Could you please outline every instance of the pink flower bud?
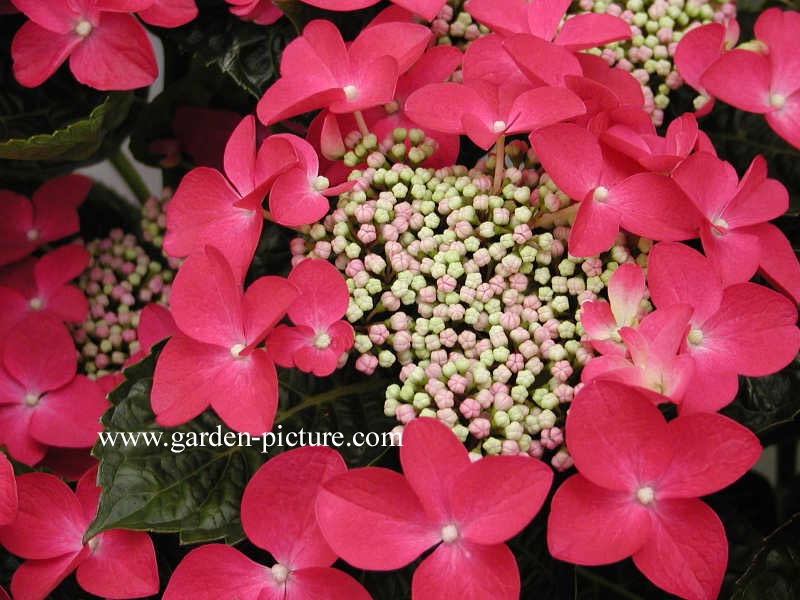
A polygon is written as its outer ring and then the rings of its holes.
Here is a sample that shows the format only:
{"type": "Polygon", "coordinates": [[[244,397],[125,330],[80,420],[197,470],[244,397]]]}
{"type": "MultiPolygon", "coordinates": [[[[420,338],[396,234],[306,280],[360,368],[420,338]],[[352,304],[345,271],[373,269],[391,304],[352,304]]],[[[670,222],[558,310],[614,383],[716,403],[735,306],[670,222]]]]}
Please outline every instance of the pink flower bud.
{"type": "Polygon", "coordinates": [[[468,419],[472,419],[479,416],[482,409],[479,403],[473,398],[465,398],[461,403],[459,407],[459,411],[464,417],[468,419]]]}
{"type": "Polygon", "coordinates": [[[481,417],[482,418],[477,418],[471,421],[468,427],[471,434],[477,439],[482,439],[488,437],[491,431],[491,424],[489,420],[481,417]]]}

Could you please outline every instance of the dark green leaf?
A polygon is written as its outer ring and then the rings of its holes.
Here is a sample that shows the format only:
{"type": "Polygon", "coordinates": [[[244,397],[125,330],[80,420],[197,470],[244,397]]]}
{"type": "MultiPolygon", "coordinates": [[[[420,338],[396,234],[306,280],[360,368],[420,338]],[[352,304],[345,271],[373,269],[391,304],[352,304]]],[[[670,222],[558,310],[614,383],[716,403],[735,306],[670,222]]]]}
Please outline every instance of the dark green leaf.
{"type": "Polygon", "coordinates": [[[763,443],[771,443],[788,431],[792,432],[796,429],[800,415],[800,356],[788,366],[777,374],[756,378],[740,378],[739,392],[734,402],[724,409],[723,413],[748,427],[760,437],[763,443]]]}
{"type": "Polygon", "coordinates": [[[20,138],[10,139],[0,143],[0,158],[18,160],[68,160],[81,161],[90,158],[100,147],[106,135],[121,124],[127,116],[133,103],[134,97],[132,93],[116,93],[108,96],[100,105],[95,107],[86,118],[79,120],[53,132],[36,134],[24,139],[20,138]]]}
{"type": "Polygon", "coordinates": [[[745,573],[737,582],[731,600],[794,600],[800,596],[800,514],[797,514],[765,539],[762,546],[753,558],[751,565],[745,573]]]}
{"type": "Polygon", "coordinates": [[[162,532],[179,532],[182,543],[192,543],[224,538],[229,544],[243,539],[239,517],[241,496],[247,482],[264,461],[258,447],[187,447],[180,453],[174,443],[178,435],[186,444],[191,436],[218,431],[223,435],[229,431],[216,416],[207,412],[192,421],[174,429],[164,429],[155,424],[149,398],[153,372],[159,349],[155,351],[141,362],[125,370],[125,381],[109,395],[113,405],[101,419],[107,433],[124,432],[163,432],[163,436],[157,445],[138,444],[126,446],[118,441],[114,446],[97,443],[92,453],[100,459],[99,484],[103,489],[97,515],[88,532],[87,538],[107,529],[121,528],[162,532]]]}
{"type": "Polygon", "coordinates": [[[261,26],[243,21],[228,12],[226,6],[201,12],[199,17],[185,26],[172,30],[162,30],[166,43],[175,45],[180,54],[193,57],[199,64],[216,69],[239,86],[255,99],[259,99],[270,83],[278,77],[280,54],[284,46],[297,35],[290,22],[282,20],[268,27],[261,26]]]}

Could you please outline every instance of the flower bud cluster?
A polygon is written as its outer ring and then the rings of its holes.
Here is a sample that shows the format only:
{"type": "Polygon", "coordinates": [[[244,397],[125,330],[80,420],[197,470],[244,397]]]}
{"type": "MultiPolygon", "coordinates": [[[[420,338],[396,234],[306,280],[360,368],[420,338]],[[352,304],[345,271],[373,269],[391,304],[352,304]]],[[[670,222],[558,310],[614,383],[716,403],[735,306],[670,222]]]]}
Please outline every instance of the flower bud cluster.
{"type": "Polygon", "coordinates": [[[164,188],[160,196],[152,196],[148,198],[142,206],[141,213],[142,217],[140,223],[143,240],[162,252],[163,258],[171,270],[176,271],[182,261],[175,257],[170,257],[163,253],[163,239],[166,232],[166,207],[174,191],[170,188],[164,188]]]}
{"type": "Polygon", "coordinates": [[[473,20],[472,16],[462,8],[464,3],[460,0],[449,0],[441,9],[431,25],[431,30],[436,40],[436,45],[450,45],[455,46],[463,50],[474,40],[489,33],[489,29],[473,20]]]}
{"type": "Polygon", "coordinates": [[[90,377],[100,377],[116,370],[132,355],[138,352],[137,330],[140,310],[146,305],[153,302],[166,305],[174,272],[159,261],[152,259],[132,234],[127,234],[119,229],[113,229],[107,238],[94,240],[85,244],[90,256],[90,264],[78,280],[78,285],[89,301],[89,313],[85,322],[73,329],[73,336],[80,355],[80,368],[90,377]]]}
{"type": "Polygon", "coordinates": [[[669,92],[683,86],[683,81],[674,64],[673,57],[678,43],[683,35],[695,27],[712,22],[726,23],[737,15],[734,0],[594,0],[579,0],[577,12],[607,14],[621,18],[631,25],[632,38],[587,51],[602,57],[611,65],[629,72],[640,82],[645,98],[645,108],[652,116],[654,123],[658,126],[663,123],[664,110],[670,103],[669,92]]]}
{"type": "Polygon", "coordinates": [[[296,261],[307,255],[332,260],[344,274],[352,297],[345,317],[355,326],[356,369],[369,374],[380,368],[399,368],[399,382],[388,386],[384,412],[404,424],[419,415],[439,418],[476,454],[525,454],[536,457],[554,453],[551,462],[560,469],[571,464],[563,449],[565,407],[580,386],[580,369],[594,354],[584,341],[579,308],[584,301],[596,299],[619,264],[647,257],[623,235],[606,255],[584,259],[570,256],[567,249],[570,228],[567,220],[569,199],[557,190],[547,175],[525,165],[531,156],[524,144],[510,150],[523,167],[507,169],[504,186],[498,195],[490,194],[492,155],[473,170],[458,166],[436,170],[411,167],[403,164],[355,171],[356,189],[341,196],[336,209],[320,224],[312,226],[308,239],[297,239],[291,246],[296,261]]]}

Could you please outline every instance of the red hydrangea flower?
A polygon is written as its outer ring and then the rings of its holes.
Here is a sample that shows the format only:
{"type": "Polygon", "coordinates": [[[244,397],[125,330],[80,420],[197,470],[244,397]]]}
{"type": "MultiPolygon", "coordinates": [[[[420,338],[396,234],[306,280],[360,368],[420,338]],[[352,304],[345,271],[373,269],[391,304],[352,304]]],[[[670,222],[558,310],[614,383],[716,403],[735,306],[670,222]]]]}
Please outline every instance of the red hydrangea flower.
{"type": "Polygon", "coordinates": [[[714,99],[702,83],[702,78],[708,68],[727,50],[735,45],[740,33],[739,24],[734,20],[730,20],[727,24],[711,23],[693,29],[685,33],[678,44],[674,56],[674,64],[685,83],[703,95],[695,102],[696,116],[704,116],[710,112],[714,104],[714,99]]]}
{"type": "Polygon", "coordinates": [[[608,303],[601,300],[586,302],[581,305],[581,322],[593,347],[603,354],[625,354],[625,349],[618,332],[621,327],[635,327],[643,315],[642,304],[646,296],[645,276],[640,266],[631,263],[621,265],[613,274],[608,283],[608,303]]]}
{"type": "Polygon", "coordinates": [[[780,289],[797,304],[800,304],[800,263],[789,240],[778,227],[770,223],[763,223],[753,227],[751,231],[759,237],[761,248],[759,271],[772,285],[780,289]]]}
{"type": "Polygon", "coordinates": [[[391,22],[365,28],[352,43],[346,45],[338,29],[329,21],[313,20],[305,27],[302,35],[291,42],[284,48],[281,58],[281,76],[265,93],[258,104],[257,111],[260,120],[266,125],[312,110],[327,107],[332,113],[349,113],[392,102],[398,77],[410,68],[422,54],[432,35],[429,29],[419,24],[391,22]]]}
{"type": "Polygon", "coordinates": [[[489,35],[472,42],[465,53],[463,68],[463,84],[451,83],[434,83],[418,89],[409,96],[405,105],[405,111],[409,118],[423,127],[454,134],[465,133],[472,141],[485,150],[492,146],[501,135],[531,132],[545,126],[583,114],[585,110],[584,104],[573,92],[561,87],[534,85],[519,70],[504,50],[501,37],[489,35]],[[508,68],[500,76],[498,61],[508,68]]]}
{"type": "Polygon", "coordinates": [[[0,371],[0,444],[4,444],[13,458],[32,467],[43,458],[49,446],[73,448],[87,448],[93,445],[101,428],[99,419],[109,405],[100,387],[86,376],[76,375],[77,358],[71,336],[62,323],[47,315],[35,315],[23,319],[7,334],[0,371]]]}
{"type": "Polygon", "coordinates": [[[67,283],[81,274],[88,265],[90,258],[88,252],[81,246],[70,244],[51,251],[39,259],[29,258],[0,270],[0,336],[28,314],[47,314],[66,322],[77,323],[83,322],[88,312],[88,302],[82,291],[67,283]]]}
{"type": "Polygon", "coordinates": [[[570,238],[570,253],[576,256],[590,256],[604,251],[611,247],[621,227],[632,232],[652,239],[673,241],[694,238],[698,227],[700,215],[677,185],[667,177],[659,174],[636,172],[627,159],[601,146],[597,138],[584,128],[571,124],[556,124],[533,133],[530,138],[537,154],[546,171],[562,191],[580,203],[570,238]]]}
{"type": "Polygon", "coordinates": [[[295,327],[280,325],[269,336],[267,342],[268,351],[278,365],[286,367],[294,367],[321,377],[329,375],[336,369],[339,359],[353,346],[354,334],[352,326],[342,319],[348,307],[350,296],[347,286],[339,270],[327,261],[318,259],[305,259],[294,267],[288,278],[299,289],[299,294],[287,313],[295,327]]]}
{"type": "Polygon", "coordinates": [[[648,285],[653,303],[660,309],[679,304],[688,304],[694,309],[690,319],[690,328],[682,349],[694,359],[695,372],[680,408],[682,414],[719,410],[733,399],[738,388],[737,374],[758,377],[776,372],[791,362],[800,348],[800,331],[797,327],[797,310],[793,303],[777,292],[753,283],[741,283],[725,287],[710,261],[692,248],[679,243],[659,243],[651,251],[648,263],[648,285]]]}
{"type": "Polygon", "coordinates": [[[519,572],[513,555],[504,542],[521,531],[540,509],[552,483],[553,472],[540,461],[520,456],[490,456],[472,464],[465,448],[447,427],[436,419],[418,418],[405,427],[400,455],[404,476],[390,469],[371,467],[356,469],[325,482],[317,500],[317,516],[321,530],[334,552],[355,567],[373,570],[392,570],[405,566],[431,547],[437,547],[419,566],[413,576],[412,595],[415,600],[446,600],[457,589],[461,600],[517,600],[520,592],[519,572]]]}
{"type": "Polygon", "coordinates": [[[276,177],[270,190],[268,204],[271,217],[276,223],[292,227],[314,223],[326,215],[330,209],[330,202],[326,196],[336,196],[353,188],[357,184],[355,180],[345,182],[332,188],[327,178],[319,175],[319,159],[315,150],[307,141],[290,134],[278,134],[269,139],[284,140],[293,148],[298,160],[297,165],[291,167],[276,177]]]}
{"type": "Polygon", "coordinates": [[[93,182],[86,177],[78,175],[68,175],[53,179],[43,184],[33,193],[32,202],[23,196],[6,190],[0,190],[0,267],[25,257],[40,246],[78,232],[79,226],[77,208],[84,200],[93,182]]]}
{"type": "Polygon", "coordinates": [[[148,533],[123,530],[112,530],[101,533],[84,543],[83,538],[96,513],[101,489],[95,485],[96,469],[91,469],[80,479],[75,493],[62,481],[53,476],[42,473],[30,473],[19,476],[17,482],[21,509],[14,523],[0,528],[0,543],[10,552],[26,560],[14,573],[10,588],[15,600],[43,600],[70,574],[75,570],[78,584],[89,593],[111,599],[123,599],[149,596],[158,592],[159,586],[154,547],[148,533]]]}
{"type": "Polygon", "coordinates": [[[708,600],[717,597],[727,563],[728,546],[723,525],[715,513],[697,498],[716,491],[736,481],[757,461],[762,449],[756,437],[746,428],[719,414],[707,413],[679,417],[667,423],[660,411],[636,390],[617,382],[595,382],[582,389],[569,409],[566,426],[567,444],[578,471],[558,488],[552,502],[547,534],[549,551],[555,558],[582,565],[610,564],[630,556],[641,572],[660,588],[689,600],[708,600]]]}
{"type": "Polygon", "coordinates": [[[754,30],[757,42],[752,49],[735,49],[725,53],[707,69],[702,77],[702,85],[714,96],[736,107],[749,112],[764,114],[768,124],[778,135],[796,148],[800,148],[800,64],[797,59],[796,44],[800,34],[800,13],[772,8],[762,12],[755,23],[754,30]]]}
{"type": "Polygon", "coordinates": [[[226,0],[227,3],[231,5],[230,12],[245,21],[251,21],[260,25],[270,25],[279,19],[284,13],[270,0],[226,0]]]}
{"type": "Polygon", "coordinates": [[[30,19],[15,35],[11,48],[15,77],[25,87],[35,87],[44,82],[69,58],[71,71],[79,82],[100,90],[128,90],[150,85],[157,77],[158,69],[152,46],[142,25],[129,13],[148,9],[154,0],[83,0],[79,2],[68,0],[13,0],[14,5],[30,19]]]}
{"type": "Polygon", "coordinates": [[[164,239],[164,249],[170,256],[183,257],[202,250],[205,245],[211,244],[219,248],[230,262],[239,281],[242,281],[254,254],[263,225],[262,203],[276,175],[296,163],[297,158],[291,145],[284,139],[274,136],[266,139],[256,152],[256,125],[254,117],[248,116],[243,119],[231,136],[226,146],[224,156],[224,175],[217,170],[206,167],[195,168],[183,177],[166,210],[167,233],[164,239]]]}
{"type": "Polygon", "coordinates": [[[767,178],[767,163],[760,155],[755,158],[740,182],[732,165],[712,155],[700,152],[690,157],[677,168],[672,177],[684,191],[704,217],[700,229],[703,250],[726,286],[747,281],[754,275],[759,267],[762,251],[760,238],[753,227],[780,216],[789,208],[789,197],[785,187],[777,180],[767,178]]]}
{"type": "Polygon", "coordinates": [[[329,448],[309,446],[287,451],[270,460],[255,474],[246,487],[242,500],[241,513],[242,525],[250,541],[271,554],[277,564],[269,568],[255,562],[229,546],[218,544],[205,545],[190,552],[177,567],[164,594],[164,600],[216,600],[233,596],[240,600],[367,600],[371,597],[360,584],[347,574],[330,567],[337,558],[321,534],[315,515],[315,502],[322,484],[329,479],[347,471],[340,454],[329,448]]]}
{"type": "Polygon", "coordinates": [[[15,519],[18,509],[18,496],[16,482],[13,468],[5,454],[0,453],[0,526],[11,523],[15,519]]]}
{"type": "Polygon", "coordinates": [[[190,256],[183,264],[176,275],[170,298],[171,311],[179,331],[166,345],[157,361],[151,395],[151,404],[158,423],[167,427],[175,426],[193,419],[210,406],[230,428],[258,436],[271,429],[277,407],[278,395],[277,374],[272,360],[264,350],[256,348],[281,318],[297,296],[297,288],[285,278],[270,276],[258,278],[244,293],[224,255],[215,247],[207,246],[204,251],[190,256]]]}
{"type": "Polygon", "coordinates": [[[637,328],[623,327],[618,331],[629,357],[617,354],[595,357],[587,363],[581,373],[581,382],[588,383],[597,380],[618,381],[645,391],[654,404],[670,401],[680,404],[694,374],[694,360],[686,354],[679,354],[688,329],[692,308],[685,304],[678,304],[648,314],[637,328]]]}
{"type": "Polygon", "coordinates": [[[138,16],[145,22],[152,25],[169,28],[179,27],[193,20],[197,16],[198,11],[195,0],[155,0],[151,2],[150,6],[137,12],[138,16]]]}
{"type": "Polygon", "coordinates": [[[552,41],[571,50],[583,50],[630,38],[631,34],[630,26],[620,18],[607,14],[595,14],[589,13],[571,16],[560,26],[572,0],[534,0],[530,2],[522,0],[469,0],[464,7],[474,18],[494,31],[505,36],[516,34],[529,34],[549,42],[552,41]]]}

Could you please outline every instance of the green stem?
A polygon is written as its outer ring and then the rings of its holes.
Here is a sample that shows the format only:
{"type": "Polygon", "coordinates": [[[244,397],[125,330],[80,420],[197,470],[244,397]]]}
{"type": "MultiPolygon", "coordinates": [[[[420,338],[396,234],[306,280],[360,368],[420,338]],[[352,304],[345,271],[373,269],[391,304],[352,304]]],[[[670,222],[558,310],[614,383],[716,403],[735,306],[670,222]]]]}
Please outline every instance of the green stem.
{"type": "Polygon", "coordinates": [[[630,600],[644,600],[641,596],[631,592],[620,586],[608,580],[589,569],[577,566],[579,567],[575,567],[575,572],[582,577],[605,588],[614,592],[620,597],[630,600]]]}
{"type": "Polygon", "coordinates": [[[285,421],[300,412],[309,408],[328,403],[348,395],[371,391],[383,386],[384,381],[380,379],[376,380],[369,380],[340,387],[318,394],[306,397],[303,401],[295,406],[284,411],[279,411],[274,423],[276,425],[285,421]]]}
{"type": "Polygon", "coordinates": [[[109,159],[114,168],[140,203],[144,204],[151,194],[141,176],[132,163],[123,152],[120,147],[109,159]]]}
{"type": "Polygon", "coordinates": [[[505,135],[501,135],[497,140],[496,145],[496,150],[495,155],[496,161],[494,173],[493,188],[493,193],[498,195],[501,190],[502,183],[504,176],[505,150],[505,135]]]}

